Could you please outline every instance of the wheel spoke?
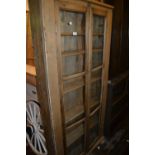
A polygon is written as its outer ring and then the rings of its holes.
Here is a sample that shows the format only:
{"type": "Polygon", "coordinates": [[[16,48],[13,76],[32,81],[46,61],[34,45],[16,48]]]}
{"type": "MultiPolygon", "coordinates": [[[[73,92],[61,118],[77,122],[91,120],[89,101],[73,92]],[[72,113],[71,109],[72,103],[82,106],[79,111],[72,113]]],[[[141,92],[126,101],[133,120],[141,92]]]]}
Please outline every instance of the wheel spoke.
{"type": "Polygon", "coordinates": [[[27,119],[27,124],[32,124],[32,122],[28,116],[27,119]]]}
{"type": "Polygon", "coordinates": [[[37,108],[35,104],[31,104],[33,105],[33,116],[36,123],[37,121],[37,113],[36,112],[37,108]]]}
{"type": "Polygon", "coordinates": [[[40,128],[39,131],[40,133],[44,133],[44,130],[40,128]]]}
{"type": "Polygon", "coordinates": [[[28,109],[30,113],[31,118],[33,118],[33,113],[31,108],[32,104],[29,104],[28,107],[28,109]]]}
{"type": "Polygon", "coordinates": [[[32,118],[30,112],[29,113],[28,109],[26,109],[27,115],[30,121],[32,121],[32,118]]]}
{"type": "Polygon", "coordinates": [[[39,134],[41,138],[44,142],[46,141],[45,138],[41,132],[39,132],[39,134]]]}
{"type": "Polygon", "coordinates": [[[36,134],[37,138],[37,139],[39,151],[40,152],[42,153],[40,142],[38,134],[37,136],[36,134]]]}
{"type": "Polygon", "coordinates": [[[33,143],[34,133],[33,134],[31,138],[31,142],[33,143]]]}
{"type": "Polygon", "coordinates": [[[36,116],[33,111],[32,106],[33,108],[34,103],[30,104],[29,107],[30,113],[32,117],[32,120],[35,124],[36,120],[36,116]]]}
{"type": "Polygon", "coordinates": [[[43,140],[39,134],[38,137],[39,135],[39,140],[41,144],[44,151],[46,152],[47,151],[45,146],[45,142],[44,144],[43,140]]]}
{"type": "Polygon", "coordinates": [[[34,146],[37,150],[37,146],[36,143],[37,145],[36,135],[34,138],[34,146]]]}
{"type": "Polygon", "coordinates": [[[28,103],[26,107],[27,121],[27,122],[26,126],[28,130],[26,130],[27,132],[27,137],[29,145],[30,145],[34,152],[36,152],[38,154],[45,154],[43,155],[47,154],[47,153],[46,144],[45,146],[46,141],[43,133],[44,133],[43,127],[42,125],[42,121],[40,112],[40,108],[35,102],[31,101],[29,102],[28,103]]]}
{"type": "Polygon", "coordinates": [[[31,118],[27,117],[27,125],[33,126],[34,123],[33,122],[31,118]]]}

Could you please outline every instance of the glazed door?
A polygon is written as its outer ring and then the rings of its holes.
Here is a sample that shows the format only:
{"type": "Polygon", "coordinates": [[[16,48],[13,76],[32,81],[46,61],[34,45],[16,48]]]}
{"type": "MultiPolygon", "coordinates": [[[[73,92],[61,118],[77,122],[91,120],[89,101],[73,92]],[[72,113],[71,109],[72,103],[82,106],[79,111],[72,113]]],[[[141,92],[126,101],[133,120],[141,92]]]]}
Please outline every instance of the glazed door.
{"type": "Polygon", "coordinates": [[[106,15],[104,10],[92,5],[92,6],[82,2],[72,1],[69,3],[61,1],[62,2],[56,1],[56,23],[57,27],[56,31],[57,35],[57,42],[58,52],[57,50],[59,73],[59,82],[61,101],[63,123],[64,139],[64,143],[65,153],[68,155],[78,155],[88,153],[94,145],[101,141],[102,136],[102,132],[103,108],[104,84],[105,48],[105,27],[106,15]]]}
{"type": "Polygon", "coordinates": [[[101,132],[101,125],[103,124],[101,121],[101,117],[103,117],[102,108],[103,104],[104,89],[103,91],[104,71],[104,55],[105,49],[104,51],[105,39],[105,21],[106,17],[105,10],[102,8],[91,5],[90,16],[90,23],[91,27],[90,38],[90,51],[89,49],[90,55],[90,83],[89,96],[90,100],[89,105],[89,111],[88,130],[88,148],[91,149],[95,143],[100,142],[102,137],[101,132]]]}
{"type": "Polygon", "coordinates": [[[88,139],[88,150],[91,150],[101,142],[103,141],[103,135],[104,117],[106,105],[107,90],[108,76],[109,62],[110,48],[111,24],[112,16],[112,12],[102,7],[91,5],[90,14],[90,27],[89,46],[90,64],[89,69],[90,67],[90,73],[89,94],[88,113],[88,131],[87,135],[88,139]]]}
{"type": "Polygon", "coordinates": [[[87,55],[88,51],[86,41],[87,43],[87,27],[88,23],[86,22],[87,16],[87,8],[85,3],[72,2],[68,3],[62,2],[57,2],[56,7],[56,20],[57,18],[56,24],[58,25],[57,32],[58,51],[59,71],[59,79],[61,99],[62,114],[63,119],[64,137],[65,150],[67,155],[79,155],[85,152],[86,136],[86,120],[87,112],[86,94],[87,90],[86,77],[87,61],[86,63],[87,55]]]}

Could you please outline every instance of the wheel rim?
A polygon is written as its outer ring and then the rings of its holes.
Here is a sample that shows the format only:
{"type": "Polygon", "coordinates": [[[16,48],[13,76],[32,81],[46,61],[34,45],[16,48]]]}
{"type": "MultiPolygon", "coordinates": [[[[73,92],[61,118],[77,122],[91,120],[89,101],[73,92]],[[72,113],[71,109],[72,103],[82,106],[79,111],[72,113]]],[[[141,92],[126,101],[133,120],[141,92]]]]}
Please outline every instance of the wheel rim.
{"type": "Polygon", "coordinates": [[[46,144],[45,146],[46,141],[44,135],[43,125],[42,122],[40,112],[40,108],[38,104],[34,101],[28,101],[26,107],[26,114],[27,118],[26,129],[26,137],[29,145],[34,152],[39,155],[46,155],[47,153],[46,144]]]}

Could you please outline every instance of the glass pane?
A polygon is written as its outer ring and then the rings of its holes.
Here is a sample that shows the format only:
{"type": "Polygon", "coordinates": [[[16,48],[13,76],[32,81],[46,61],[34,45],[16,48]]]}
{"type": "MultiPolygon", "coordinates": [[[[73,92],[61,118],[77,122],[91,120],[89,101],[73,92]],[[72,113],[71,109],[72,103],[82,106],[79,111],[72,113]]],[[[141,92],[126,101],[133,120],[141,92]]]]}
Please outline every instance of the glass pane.
{"type": "Polygon", "coordinates": [[[64,95],[63,101],[65,116],[65,123],[68,124],[69,124],[76,120],[81,118],[84,114],[84,87],[77,89],[73,91],[69,92],[64,95]]]}
{"type": "MultiPolygon", "coordinates": [[[[85,48],[85,38],[84,34],[85,30],[85,15],[82,13],[73,12],[65,11],[60,11],[61,21],[61,49],[64,55],[66,53],[68,54],[72,52],[84,52],[85,48]]],[[[75,74],[83,71],[84,69],[84,55],[71,55],[73,56],[65,55],[67,56],[63,58],[63,76],[75,74]]]]}
{"type": "Polygon", "coordinates": [[[92,68],[94,68],[98,66],[102,65],[103,59],[103,52],[101,51],[99,52],[93,52],[92,64],[92,68]]]}
{"type": "Polygon", "coordinates": [[[61,39],[61,44],[62,52],[67,51],[67,52],[71,51],[84,50],[85,48],[85,37],[83,36],[62,36],[61,39]]]}
{"type": "Polygon", "coordinates": [[[93,36],[93,49],[101,49],[102,50],[103,49],[104,37],[102,36],[93,36]]]}
{"type": "Polygon", "coordinates": [[[101,94],[101,86],[102,84],[101,79],[102,81],[103,60],[104,52],[103,54],[104,44],[104,29],[105,17],[103,16],[93,15],[93,29],[92,52],[92,66],[91,66],[93,70],[92,69],[91,76],[91,97],[90,110],[92,111],[100,104],[101,94]],[[101,68],[97,68],[95,67],[100,67],[101,65],[101,68]]]}
{"type": "Polygon", "coordinates": [[[64,92],[66,93],[74,90],[84,86],[84,77],[77,77],[79,78],[74,78],[69,80],[65,80],[63,83],[64,92]]]}
{"type": "Polygon", "coordinates": [[[93,18],[93,32],[98,33],[104,33],[104,17],[96,15],[94,15],[93,18]]]}
{"type": "Polygon", "coordinates": [[[81,72],[85,71],[84,70],[84,55],[76,55],[72,56],[68,56],[63,58],[63,75],[65,76],[75,74],[81,72]]]}
{"type": "Polygon", "coordinates": [[[96,80],[98,81],[92,82],[91,87],[91,106],[90,104],[91,108],[93,106],[95,106],[95,105],[100,103],[101,91],[101,80],[96,80]]]}
{"type": "Polygon", "coordinates": [[[67,151],[67,155],[80,155],[83,151],[84,153],[84,123],[81,124],[68,131],[66,131],[66,135],[67,151]]]}
{"type": "Polygon", "coordinates": [[[89,131],[89,145],[90,145],[96,141],[99,135],[99,109],[94,115],[90,117],[89,124],[90,122],[89,131]]]}
{"type": "Polygon", "coordinates": [[[85,31],[85,18],[84,14],[75,12],[63,11],[60,12],[61,20],[61,32],[75,32],[84,33],[85,31]]]}
{"type": "Polygon", "coordinates": [[[94,68],[103,64],[103,51],[104,47],[103,49],[104,45],[104,22],[105,18],[103,16],[93,15],[93,33],[92,48],[92,53],[93,51],[92,58],[92,68],[94,68]]]}
{"type": "Polygon", "coordinates": [[[98,79],[101,79],[102,75],[102,69],[99,69],[95,71],[91,71],[93,72],[91,74],[92,82],[98,79]]]}

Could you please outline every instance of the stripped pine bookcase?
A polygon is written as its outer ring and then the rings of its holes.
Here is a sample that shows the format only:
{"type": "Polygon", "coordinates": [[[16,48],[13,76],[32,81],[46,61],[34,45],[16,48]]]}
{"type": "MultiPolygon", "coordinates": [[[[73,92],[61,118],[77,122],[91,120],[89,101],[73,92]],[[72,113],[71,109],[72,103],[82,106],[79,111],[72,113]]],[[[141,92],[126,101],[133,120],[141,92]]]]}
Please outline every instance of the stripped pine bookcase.
{"type": "Polygon", "coordinates": [[[36,81],[33,82],[37,90],[41,113],[43,121],[47,150],[49,155],[79,155],[86,154],[90,155],[93,150],[100,144],[104,142],[104,120],[107,96],[110,49],[112,21],[112,11],[113,7],[102,2],[104,1],[86,0],[29,0],[30,19],[31,25],[32,39],[34,50],[35,72],[36,81]]]}

